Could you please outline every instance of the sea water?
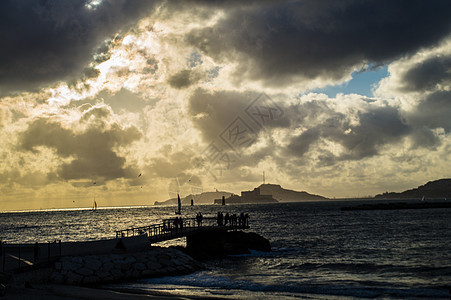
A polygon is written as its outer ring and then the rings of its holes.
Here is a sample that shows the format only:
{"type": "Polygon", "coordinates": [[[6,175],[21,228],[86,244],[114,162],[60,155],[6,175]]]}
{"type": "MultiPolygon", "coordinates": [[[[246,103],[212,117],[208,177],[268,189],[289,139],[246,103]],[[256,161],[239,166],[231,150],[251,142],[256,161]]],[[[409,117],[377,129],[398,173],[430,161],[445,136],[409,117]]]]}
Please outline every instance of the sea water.
{"type": "MultiPolygon", "coordinates": [[[[242,299],[404,299],[449,299],[451,283],[451,209],[340,211],[341,207],[363,202],[335,201],[320,201],[322,202],[286,203],[258,205],[197,206],[184,208],[185,217],[194,217],[197,212],[213,216],[219,211],[232,213],[249,212],[251,231],[258,233],[270,240],[273,251],[267,253],[254,251],[249,254],[205,261],[206,270],[183,276],[146,279],[109,286],[113,287],[199,297],[242,299]]],[[[155,223],[174,215],[174,207],[102,208],[96,211],[84,210],[68,210],[4,213],[0,214],[0,238],[9,242],[42,242],[55,240],[70,241],[115,237],[115,230],[155,223]]],[[[183,243],[183,239],[171,243],[183,243]]]]}

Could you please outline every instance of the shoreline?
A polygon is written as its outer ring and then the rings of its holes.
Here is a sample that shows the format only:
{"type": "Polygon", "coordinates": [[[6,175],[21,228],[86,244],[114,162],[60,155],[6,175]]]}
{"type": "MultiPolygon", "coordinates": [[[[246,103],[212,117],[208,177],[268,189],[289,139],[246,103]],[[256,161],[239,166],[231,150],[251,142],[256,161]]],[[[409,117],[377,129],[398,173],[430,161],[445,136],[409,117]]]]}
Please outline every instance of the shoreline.
{"type": "Polygon", "coordinates": [[[200,299],[195,297],[171,295],[170,293],[160,293],[141,290],[105,288],[99,287],[93,287],[77,286],[54,284],[38,284],[32,286],[24,287],[12,286],[8,287],[6,295],[1,299],[9,299],[13,300],[18,299],[35,299],[39,300],[68,299],[115,299],[117,300],[128,299],[200,299]]]}

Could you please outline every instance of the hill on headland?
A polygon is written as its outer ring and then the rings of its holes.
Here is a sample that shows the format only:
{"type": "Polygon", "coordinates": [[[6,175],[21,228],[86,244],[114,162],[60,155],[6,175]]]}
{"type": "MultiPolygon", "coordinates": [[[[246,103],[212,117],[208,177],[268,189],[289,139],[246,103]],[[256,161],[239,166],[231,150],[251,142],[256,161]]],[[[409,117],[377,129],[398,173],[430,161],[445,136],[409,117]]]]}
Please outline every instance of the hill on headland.
{"type": "MultiPolygon", "coordinates": [[[[304,191],[300,191],[302,192],[282,188],[280,185],[274,184],[263,184],[258,187],[261,195],[272,195],[273,198],[279,202],[293,202],[317,200],[323,200],[328,199],[322,196],[311,194],[304,191]]],[[[224,196],[226,199],[233,195],[239,198],[241,197],[230,192],[220,191],[216,192],[204,192],[200,194],[193,195],[189,195],[185,197],[181,198],[182,205],[190,205],[192,199],[194,200],[194,204],[214,204],[214,200],[220,199],[224,196]]],[[[154,205],[177,205],[177,198],[172,198],[165,201],[156,201],[154,205]]],[[[249,203],[267,203],[267,201],[259,201],[258,199],[254,199],[256,200],[249,203]]],[[[246,202],[238,201],[233,203],[248,203],[246,202]]]]}
{"type": "Polygon", "coordinates": [[[429,182],[416,188],[405,191],[400,193],[392,192],[388,192],[381,194],[376,195],[375,198],[378,199],[388,198],[391,199],[405,199],[409,198],[412,199],[425,197],[426,198],[443,198],[451,196],[451,179],[450,178],[446,179],[441,179],[429,182]]]}
{"type": "MultiPolygon", "coordinates": [[[[267,194],[261,194],[260,189],[261,188],[254,188],[254,190],[250,191],[243,191],[241,192],[241,196],[237,195],[233,195],[228,198],[224,198],[224,202],[228,204],[260,204],[271,203],[275,203],[279,202],[271,195],[267,194]]],[[[223,203],[223,199],[216,199],[213,204],[221,204],[223,203]]]]}
{"type": "Polygon", "coordinates": [[[275,184],[263,184],[259,186],[261,194],[270,194],[274,198],[280,202],[294,202],[314,200],[324,200],[328,198],[322,196],[308,193],[304,191],[295,191],[283,188],[279,185],[275,184]]]}

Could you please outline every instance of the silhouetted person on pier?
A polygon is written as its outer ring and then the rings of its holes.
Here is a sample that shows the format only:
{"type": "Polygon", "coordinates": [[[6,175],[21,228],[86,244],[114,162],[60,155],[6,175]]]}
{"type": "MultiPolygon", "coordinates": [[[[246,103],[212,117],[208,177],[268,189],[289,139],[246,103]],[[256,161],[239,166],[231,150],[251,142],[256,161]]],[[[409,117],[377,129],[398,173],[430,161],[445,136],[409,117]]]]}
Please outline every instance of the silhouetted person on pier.
{"type": "Polygon", "coordinates": [[[237,218],[236,214],[233,214],[231,217],[231,222],[232,226],[236,226],[237,222],[237,218]]]}
{"type": "Polygon", "coordinates": [[[174,224],[176,231],[178,231],[179,223],[179,219],[177,216],[174,220],[174,224]]]}
{"type": "Polygon", "coordinates": [[[163,220],[163,231],[166,231],[167,229],[167,227],[166,220],[163,220]]]}
{"type": "Polygon", "coordinates": [[[218,212],[217,218],[217,222],[218,226],[222,226],[223,224],[223,214],[220,212],[218,212]]]}
{"type": "Polygon", "coordinates": [[[248,226],[249,220],[249,214],[246,213],[244,216],[244,225],[247,226],[248,226]]]}
{"type": "Polygon", "coordinates": [[[224,225],[227,225],[229,223],[230,219],[229,213],[226,213],[225,217],[224,218],[224,225]]]}
{"type": "Polygon", "coordinates": [[[196,220],[199,227],[203,225],[202,224],[203,217],[201,212],[199,212],[196,216],[196,220]]]}

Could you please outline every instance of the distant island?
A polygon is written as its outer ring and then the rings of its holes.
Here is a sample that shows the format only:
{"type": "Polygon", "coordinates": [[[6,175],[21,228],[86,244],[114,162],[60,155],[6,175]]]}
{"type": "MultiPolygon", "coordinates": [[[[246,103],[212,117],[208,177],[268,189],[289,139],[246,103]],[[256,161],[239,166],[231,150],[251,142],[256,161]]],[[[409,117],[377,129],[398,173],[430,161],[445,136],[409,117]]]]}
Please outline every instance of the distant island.
{"type": "Polygon", "coordinates": [[[451,179],[449,178],[447,179],[441,179],[433,181],[430,181],[425,184],[413,189],[407,190],[403,192],[399,193],[393,192],[386,192],[382,194],[378,194],[373,198],[378,199],[420,199],[424,197],[426,198],[445,199],[451,195],[451,179]]]}
{"type": "Polygon", "coordinates": [[[431,181],[417,188],[411,189],[400,193],[388,192],[374,196],[374,199],[388,199],[392,200],[397,199],[407,199],[412,200],[416,199],[418,201],[412,202],[394,202],[372,203],[367,203],[354,206],[346,206],[341,208],[342,211],[365,210],[389,210],[412,209],[444,208],[451,208],[451,203],[448,199],[448,195],[451,194],[451,179],[439,179],[441,180],[431,181]],[[434,200],[432,201],[426,201],[428,200],[434,200]]]}
{"type": "MultiPolygon", "coordinates": [[[[186,196],[181,199],[182,205],[190,205],[192,199],[195,204],[222,204],[222,197],[226,198],[226,203],[232,204],[257,203],[296,202],[318,200],[327,200],[328,198],[303,191],[296,191],[282,188],[279,184],[262,184],[251,191],[243,191],[240,196],[230,192],[221,191],[211,192],[206,192],[199,194],[186,196]]],[[[164,201],[156,201],[153,205],[177,205],[177,198],[172,198],[164,201]]]]}
{"type": "Polygon", "coordinates": [[[305,191],[295,191],[287,189],[282,188],[279,184],[263,184],[259,186],[261,194],[267,194],[271,195],[280,202],[297,202],[302,201],[323,200],[327,200],[328,198],[319,195],[311,194],[305,191]]]}
{"type": "Polygon", "coordinates": [[[275,199],[274,199],[272,195],[268,194],[261,194],[259,186],[252,191],[243,191],[241,192],[241,196],[235,195],[233,195],[227,198],[220,199],[216,199],[214,200],[214,204],[223,204],[223,200],[225,204],[251,204],[258,203],[256,204],[271,203],[275,203],[279,202],[275,199]]]}

